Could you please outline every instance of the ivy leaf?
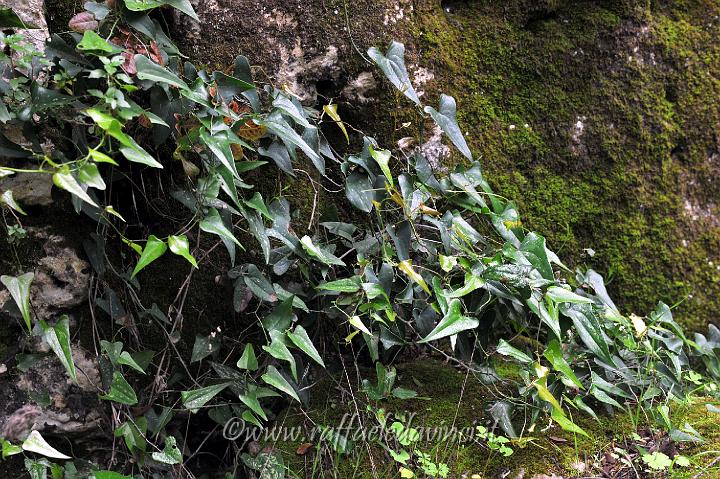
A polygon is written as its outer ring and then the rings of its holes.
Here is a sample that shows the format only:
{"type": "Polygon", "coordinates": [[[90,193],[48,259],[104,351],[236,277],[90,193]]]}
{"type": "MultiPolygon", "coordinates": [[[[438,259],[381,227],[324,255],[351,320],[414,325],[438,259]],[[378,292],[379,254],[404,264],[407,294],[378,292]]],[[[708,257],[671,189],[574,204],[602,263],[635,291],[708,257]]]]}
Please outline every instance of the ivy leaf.
{"type": "Polygon", "coordinates": [[[225,225],[222,220],[219,213],[215,208],[211,208],[207,216],[199,224],[201,230],[213,234],[217,235],[227,240],[231,241],[244,250],[244,248],[225,225]]]}
{"type": "Polygon", "coordinates": [[[500,340],[499,344],[496,350],[497,353],[502,355],[511,357],[517,361],[524,364],[529,364],[534,361],[527,355],[521,351],[515,348],[508,343],[504,340],[500,340]]]}
{"type": "Polygon", "coordinates": [[[53,174],[53,183],[58,187],[70,193],[85,202],[95,207],[99,207],[96,202],[92,200],[92,199],[80,185],[67,167],[66,167],[53,174]]]}
{"type": "Polygon", "coordinates": [[[301,243],[305,251],[311,256],[328,265],[336,265],[345,266],[344,262],[332,254],[320,248],[314,244],[312,240],[309,236],[306,235],[301,238],[301,243]]]}
{"type": "Polygon", "coordinates": [[[99,190],[106,190],[106,185],[102,177],[96,164],[88,162],[81,167],[78,172],[78,179],[89,186],[95,188],[99,190]]]}
{"type": "MultiPolygon", "coordinates": [[[[267,128],[283,140],[286,144],[290,144],[298,147],[318,166],[323,160],[315,151],[296,131],[292,129],[279,113],[269,115],[265,120],[255,120],[255,122],[267,128]]],[[[321,174],[325,174],[324,168],[318,168],[321,174]]]]}
{"type": "Polygon", "coordinates": [[[121,53],[123,50],[117,46],[110,43],[92,30],[85,31],[81,40],[77,45],[78,49],[89,52],[100,52],[108,54],[114,54],[121,53]]]}
{"type": "MultiPolygon", "coordinates": [[[[122,130],[122,124],[115,118],[108,114],[96,109],[92,108],[85,111],[85,113],[92,118],[94,122],[110,136],[119,142],[122,146],[119,150],[128,161],[147,165],[156,168],[163,168],[163,166],[141,147],[137,143],[134,139],[126,134],[122,130]]],[[[91,155],[95,161],[99,161],[97,155],[94,155],[91,150],[91,155]]],[[[116,162],[110,160],[113,164],[116,162]]]]}
{"type": "Polygon", "coordinates": [[[594,300],[579,295],[559,286],[552,286],[547,289],[546,295],[547,297],[557,303],[565,303],[588,304],[592,304],[594,300]]]}
{"type": "Polygon", "coordinates": [[[177,87],[185,90],[189,89],[188,85],[172,72],[166,68],[154,62],[144,55],[135,55],[134,59],[137,69],[137,77],[142,80],[149,80],[158,83],[163,83],[177,87]]]}
{"type": "Polygon", "coordinates": [[[264,201],[260,192],[256,192],[250,200],[246,200],[244,201],[247,206],[254,209],[270,220],[274,220],[266,205],[264,201]]]}
{"type": "Polygon", "coordinates": [[[124,0],[125,6],[132,11],[145,11],[166,5],[170,5],[194,19],[196,21],[200,21],[189,0],[124,0]]]}
{"type": "Polygon", "coordinates": [[[236,364],[237,367],[241,369],[245,369],[250,371],[254,371],[258,369],[258,364],[256,356],[252,344],[247,343],[244,349],[243,354],[236,364]]]}
{"type": "Polygon", "coordinates": [[[461,313],[461,301],[458,299],[453,299],[449,304],[447,314],[441,320],[437,326],[424,338],[419,343],[424,343],[432,341],[457,334],[463,331],[474,329],[480,324],[477,319],[464,316],[461,313]]]}
{"type": "Polygon", "coordinates": [[[405,65],[405,61],[404,57],[405,49],[403,44],[393,40],[385,55],[375,47],[368,49],[368,54],[373,61],[378,65],[390,82],[407,97],[418,105],[421,105],[420,100],[411,83],[405,65]]]}
{"type": "Polygon", "coordinates": [[[262,319],[262,326],[269,332],[275,331],[282,332],[286,331],[297,318],[293,311],[293,297],[289,297],[273,309],[271,313],[262,319]]]}
{"type": "Polygon", "coordinates": [[[369,151],[373,159],[377,162],[381,169],[391,186],[395,185],[394,184],[394,180],[389,166],[389,161],[391,157],[391,152],[387,150],[375,150],[372,145],[368,145],[369,151]]]}
{"type": "Polygon", "coordinates": [[[268,420],[266,414],[264,410],[260,404],[257,395],[257,390],[249,390],[244,394],[240,394],[239,397],[240,400],[257,415],[264,420],[268,420]]]}
{"type": "Polygon", "coordinates": [[[117,363],[122,365],[126,365],[130,367],[143,374],[145,374],[144,370],[127,351],[123,351],[117,358],[117,363]]]}
{"type": "Polygon", "coordinates": [[[552,419],[556,421],[561,427],[563,429],[569,432],[580,434],[586,437],[589,437],[587,433],[568,418],[557,409],[553,409],[551,413],[552,419]]]}
{"type": "Polygon", "coordinates": [[[175,436],[167,436],[165,439],[165,445],[162,452],[153,452],[152,457],[155,461],[170,465],[180,464],[182,461],[182,452],[177,448],[175,436]]]}
{"type": "Polygon", "coordinates": [[[349,175],[346,179],[345,195],[352,205],[364,212],[370,212],[373,207],[373,188],[368,176],[356,171],[349,175]]]}
{"type": "Polygon", "coordinates": [[[457,123],[456,118],[456,103],[454,98],[448,95],[442,94],[439,106],[439,111],[430,106],[426,106],[424,109],[425,112],[430,114],[434,121],[449,138],[462,154],[471,161],[473,161],[473,156],[457,123]]]}
{"type": "Polygon", "coordinates": [[[219,336],[216,334],[211,334],[207,336],[196,335],[191,356],[191,363],[199,361],[205,358],[211,354],[219,350],[221,343],[219,336]]]}
{"type": "Polygon", "coordinates": [[[365,325],[361,320],[359,316],[355,315],[354,315],[349,318],[348,322],[360,331],[368,335],[368,336],[372,336],[372,332],[365,325]]]}
{"type": "Polygon", "coordinates": [[[554,369],[562,373],[574,384],[580,389],[585,389],[565,359],[562,352],[561,346],[558,340],[554,339],[548,344],[544,353],[545,358],[550,362],[554,369]]]}
{"type": "Polygon", "coordinates": [[[176,236],[173,235],[168,237],[168,245],[171,252],[184,258],[189,262],[196,268],[198,268],[197,262],[194,257],[190,254],[189,247],[189,242],[187,236],[184,235],[176,236]]]}
{"type": "Polygon", "coordinates": [[[13,210],[23,215],[27,215],[25,211],[21,207],[14,199],[12,190],[6,190],[0,197],[0,203],[4,204],[13,210]]]}
{"type": "Polygon", "coordinates": [[[113,401],[118,403],[132,406],[138,403],[138,399],[133,389],[125,379],[121,372],[116,370],[113,374],[113,379],[111,384],[110,391],[108,394],[100,396],[101,399],[113,401]]]}
{"type": "Polygon", "coordinates": [[[323,290],[339,292],[352,293],[359,291],[361,288],[361,282],[359,276],[354,276],[352,277],[324,283],[317,286],[317,288],[323,290]]]}
{"type": "Polygon", "coordinates": [[[606,336],[598,319],[589,305],[575,305],[564,310],[564,313],[571,318],[580,338],[587,348],[607,364],[613,364],[610,354],[606,336]]]}
{"type": "Polygon", "coordinates": [[[209,401],[232,383],[226,382],[217,385],[213,385],[190,391],[185,391],[181,392],[181,398],[184,407],[191,410],[193,412],[195,412],[202,407],[209,401]]]}
{"type": "Polygon", "coordinates": [[[295,176],[292,165],[291,159],[285,146],[281,143],[275,140],[268,148],[260,147],[257,150],[258,154],[271,158],[275,162],[276,166],[286,173],[292,176],[295,176]]]}
{"type": "Polygon", "coordinates": [[[40,322],[44,332],[44,341],[50,346],[65,368],[74,382],[77,383],[77,378],[76,371],[72,356],[72,352],[70,342],[69,319],[67,315],[63,315],[59,321],[55,325],[51,327],[43,322],[40,322]]]}
{"type": "Polygon", "coordinates": [[[32,329],[30,310],[30,287],[34,277],[34,272],[29,272],[17,277],[6,275],[0,276],[0,281],[5,285],[19,309],[30,333],[32,329]]]}
{"type": "Polygon", "coordinates": [[[297,124],[307,128],[313,127],[306,118],[302,108],[295,104],[292,100],[281,93],[279,93],[272,103],[273,107],[280,109],[294,120],[297,124]]]}
{"type": "Polygon", "coordinates": [[[134,278],[139,272],[164,254],[167,250],[167,246],[165,242],[159,239],[155,235],[150,235],[143,250],[139,260],[130,277],[134,278]]]}
{"type": "Polygon", "coordinates": [[[51,458],[65,460],[71,459],[71,457],[59,452],[48,444],[38,431],[33,430],[21,446],[24,451],[36,453],[51,458]]]}
{"type": "Polygon", "coordinates": [[[92,479],[133,479],[133,477],[120,474],[116,472],[110,471],[92,471],[92,479]]]}
{"type": "Polygon", "coordinates": [[[263,349],[275,358],[289,363],[292,375],[295,380],[297,380],[297,369],[295,359],[285,343],[285,335],[279,331],[275,330],[271,330],[270,333],[271,342],[269,346],[265,345],[264,344],[263,349]]]}
{"type": "Polygon", "coordinates": [[[297,325],[293,331],[288,331],[287,335],[292,342],[312,359],[323,367],[326,367],[319,353],[310,339],[306,331],[301,325],[297,325]]]}
{"type": "Polygon", "coordinates": [[[271,365],[268,368],[266,373],[262,375],[261,379],[266,383],[287,394],[297,401],[300,402],[299,398],[293,387],[290,384],[280,373],[275,367],[271,365]]]}

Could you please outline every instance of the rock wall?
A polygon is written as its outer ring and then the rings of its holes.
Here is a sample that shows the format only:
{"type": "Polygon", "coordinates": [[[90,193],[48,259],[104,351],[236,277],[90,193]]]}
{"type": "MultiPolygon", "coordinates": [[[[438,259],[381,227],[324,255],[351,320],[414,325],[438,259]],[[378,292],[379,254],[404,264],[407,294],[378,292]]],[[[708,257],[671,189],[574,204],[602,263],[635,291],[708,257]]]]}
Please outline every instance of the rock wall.
{"type": "MultiPolygon", "coordinates": [[[[334,98],[342,116],[389,147],[418,130],[418,117],[391,90],[363,54],[369,46],[385,45],[393,38],[407,43],[408,66],[417,88],[425,93],[426,103],[434,102],[440,89],[458,98],[460,122],[497,192],[517,200],[528,227],[541,231],[569,265],[589,265],[607,275],[611,290],[628,312],[645,313],[660,299],[670,304],[681,302],[677,316],[686,324],[698,328],[715,319],[720,309],[715,299],[720,292],[720,187],[716,180],[720,162],[720,39],[718,35],[720,4],[718,0],[651,1],[489,0],[270,0],[260,3],[250,0],[196,0],[200,23],[166,12],[174,36],[185,52],[201,65],[227,67],[238,53],[249,57],[258,79],[291,88],[310,105],[334,98]]],[[[47,0],[50,29],[63,29],[63,23],[80,4],[71,0],[47,0]]],[[[427,145],[448,165],[458,160],[436,141],[427,145]]],[[[297,184],[296,203],[308,203],[306,185],[297,184]]]]}
{"type": "MultiPolygon", "coordinates": [[[[247,0],[215,0],[196,4],[202,23],[184,26],[175,32],[187,53],[206,64],[227,65],[237,53],[246,54],[270,80],[290,87],[311,104],[319,93],[336,98],[347,118],[391,145],[409,134],[398,126],[407,116],[363,54],[370,45],[385,45],[392,37],[407,43],[409,70],[417,87],[433,102],[441,89],[458,98],[460,120],[497,191],[518,201],[528,227],[542,231],[570,265],[590,265],[607,275],[612,291],[628,312],[645,313],[659,300],[679,304],[678,315],[685,324],[700,328],[720,313],[716,298],[720,292],[720,187],[716,180],[720,166],[720,37],[720,1],[708,0],[635,2],[547,0],[539,3],[519,0],[493,1],[386,0],[380,1],[267,1],[260,6],[247,0]]],[[[459,159],[452,157],[443,159],[448,165],[459,159]]]]}

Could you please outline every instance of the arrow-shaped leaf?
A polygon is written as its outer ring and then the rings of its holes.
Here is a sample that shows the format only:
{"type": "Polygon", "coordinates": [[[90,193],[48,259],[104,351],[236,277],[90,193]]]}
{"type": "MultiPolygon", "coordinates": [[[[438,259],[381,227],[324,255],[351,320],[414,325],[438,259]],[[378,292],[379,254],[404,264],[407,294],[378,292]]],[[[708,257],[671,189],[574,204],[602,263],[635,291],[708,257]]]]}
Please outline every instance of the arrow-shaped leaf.
{"type": "Polygon", "coordinates": [[[18,277],[14,277],[7,275],[0,276],[0,281],[6,286],[19,309],[27,326],[29,331],[32,331],[32,328],[30,312],[30,287],[34,277],[34,272],[28,272],[18,277]]]}
{"type": "Polygon", "coordinates": [[[454,299],[449,303],[447,314],[443,317],[438,325],[424,338],[419,342],[423,343],[432,341],[457,334],[463,331],[474,329],[480,324],[477,319],[464,316],[461,313],[461,301],[458,299],[454,299]]]}
{"type": "Polygon", "coordinates": [[[137,264],[132,273],[131,278],[133,278],[143,269],[164,254],[168,248],[165,242],[159,239],[155,235],[150,235],[144,248],[137,264]]]}

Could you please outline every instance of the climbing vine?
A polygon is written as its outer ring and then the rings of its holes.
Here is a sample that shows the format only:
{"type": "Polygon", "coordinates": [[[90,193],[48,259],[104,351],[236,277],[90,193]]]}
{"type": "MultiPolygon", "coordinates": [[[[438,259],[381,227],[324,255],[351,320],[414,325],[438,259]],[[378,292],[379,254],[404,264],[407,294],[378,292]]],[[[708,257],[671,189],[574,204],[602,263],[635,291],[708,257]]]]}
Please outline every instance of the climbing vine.
{"type": "MultiPolygon", "coordinates": [[[[119,339],[129,327],[119,323],[114,335],[98,339],[104,387],[98,396],[124,412],[113,426],[134,462],[113,472],[92,464],[86,473],[98,479],[124,477],[120,474],[158,474],[183,467],[182,439],[166,428],[178,411],[205,411],[221,425],[234,415],[260,428],[267,424],[277,400],[305,401],[312,392],[311,368],[326,366],[328,345],[338,341],[365,350],[377,373],[377,384],[365,382],[365,391],[372,401],[414,397],[414,391],[393,387],[394,373],[383,365],[397,351],[412,345],[427,348],[473,371],[497,354],[517,363],[521,370],[514,398],[499,398],[488,411],[505,436],[479,429],[479,437],[506,456],[513,452],[505,443],[541,422],[553,421],[569,432],[586,434],[572,419],[574,413],[596,417],[602,410],[622,410],[638,403],[653,411],[666,400],[702,388],[715,395],[720,374],[720,331],[711,326],[708,336],[686,334],[663,303],[645,317],[623,315],[606,293],[602,277],[592,270],[570,272],[539,233],[526,230],[514,202],[492,191],[456,120],[456,100],[443,94],[437,107],[424,105],[407,77],[403,45],[395,42],[385,51],[373,48],[367,52],[392,85],[414,105],[420,122],[434,122],[466,160],[451,172],[431,164],[419,149],[409,153],[386,150],[375,139],[361,135],[362,146],[354,154],[340,154],[322,132],[325,127],[339,128],[349,144],[349,130],[332,102],[318,111],[303,105],[291,91],[254,81],[249,61],[240,55],[226,71],[207,71],[185,60],[161,27],[156,9],[168,5],[194,17],[188,1],[125,2],[90,3],[70,21],[71,34],[51,37],[43,54],[28,47],[17,34],[3,36],[0,122],[20,130],[27,142],[21,145],[0,134],[0,153],[11,161],[0,166],[0,175],[27,174],[50,175],[55,186],[69,194],[76,212],[96,221],[98,234],[89,239],[96,254],[91,260],[95,275],[103,281],[105,296],[95,306],[106,311],[122,307],[113,288],[135,292],[144,284],[147,266],[164,261],[168,251],[186,260],[191,271],[203,268],[208,238],[228,250],[227,277],[234,282],[234,297],[208,299],[231,302],[236,311],[255,318],[252,334],[238,343],[225,340],[221,330],[195,339],[190,359],[173,349],[183,366],[209,359],[206,373],[193,377],[187,367],[167,390],[144,387],[173,361],[171,353],[135,350],[119,339]],[[266,198],[248,179],[255,173],[296,176],[306,160],[326,182],[340,182],[345,200],[368,219],[362,224],[343,218],[320,222],[310,234],[298,235],[289,201],[283,197],[266,198]],[[187,211],[181,227],[169,234],[152,231],[143,237],[125,221],[134,206],[114,185],[119,177],[133,181],[156,172],[171,189],[170,196],[187,211]],[[121,245],[134,255],[132,264],[122,264],[106,248],[121,245]],[[532,417],[522,431],[516,417],[520,411],[532,417]],[[246,251],[260,248],[259,260],[249,261],[246,251]]],[[[70,318],[61,317],[51,324],[34,318],[30,297],[33,273],[20,271],[0,278],[16,304],[26,334],[45,341],[76,383],[78,371],[72,359],[70,318]]],[[[34,431],[20,446],[3,440],[3,458],[26,453],[30,476],[77,477],[75,463],[53,464],[32,454],[58,460],[71,460],[34,431]]],[[[182,323],[182,307],[145,306],[134,306],[173,342],[178,340],[182,323]]],[[[21,242],[25,212],[9,190],[2,193],[8,239],[21,242]]],[[[418,453],[417,462],[428,476],[447,474],[447,466],[418,453]]],[[[502,380],[485,367],[483,381],[502,380]]]]}

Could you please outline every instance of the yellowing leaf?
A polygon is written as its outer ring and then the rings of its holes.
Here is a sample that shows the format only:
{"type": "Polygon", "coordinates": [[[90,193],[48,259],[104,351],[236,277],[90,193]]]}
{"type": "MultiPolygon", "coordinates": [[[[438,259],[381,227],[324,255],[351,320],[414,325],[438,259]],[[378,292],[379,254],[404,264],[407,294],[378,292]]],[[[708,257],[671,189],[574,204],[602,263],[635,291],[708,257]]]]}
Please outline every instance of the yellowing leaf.
{"type": "Polygon", "coordinates": [[[630,319],[632,323],[636,333],[636,337],[641,338],[646,334],[648,328],[646,324],[642,318],[634,314],[630,314],[630,319]]]}
{"type": "Polygon", "coordinates": [[[349,143],[349,137],[346,128],[337,111],[337,104],[329,104],[323,106],[323,110],[334,120],[343,133],[348,143],[349,143]]]}
{"type": "Polygon", "coordinates": [[[429,288],[427,284],[424,280],[421,275],[414,270],[412,265],[412,261],[410,259],[402,261],[398,264],[399,269],[404,273],[412,280],[421,286],[426,293],[430,294],[429,288]]]}

